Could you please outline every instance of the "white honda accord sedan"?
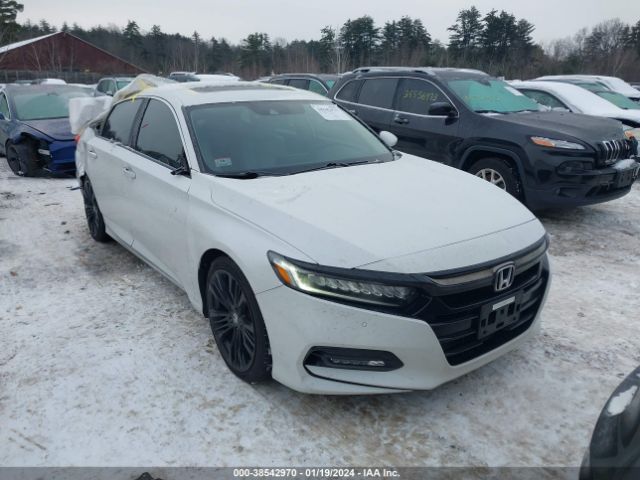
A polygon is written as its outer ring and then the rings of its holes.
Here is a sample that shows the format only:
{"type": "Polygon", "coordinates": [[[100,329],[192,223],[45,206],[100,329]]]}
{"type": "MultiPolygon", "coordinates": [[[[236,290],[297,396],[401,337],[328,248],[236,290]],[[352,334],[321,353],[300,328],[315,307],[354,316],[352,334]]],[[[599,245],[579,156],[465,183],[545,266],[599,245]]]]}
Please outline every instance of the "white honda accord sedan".
{"type": "Polygon", "coordinates": [[[317,94],[282,86],[242,82],[228,85],[184,84],[151,88],[113,105],[108,115],[86,129],[79,140],[76,159],[90,233],[97,242],[113,238],[186,291],[194,307],[208,318],[220,353],[231,371],[244,381],[255,382],[272,378],[296,390],[310,393],[359,394],[433,388],[492,361],[530,338],[539,328],[539,316],[550,281],[545,230],[533,214],[501,189],[462,171],[392,150],[393,134],[376,134],[344,110],[317,94]]]}

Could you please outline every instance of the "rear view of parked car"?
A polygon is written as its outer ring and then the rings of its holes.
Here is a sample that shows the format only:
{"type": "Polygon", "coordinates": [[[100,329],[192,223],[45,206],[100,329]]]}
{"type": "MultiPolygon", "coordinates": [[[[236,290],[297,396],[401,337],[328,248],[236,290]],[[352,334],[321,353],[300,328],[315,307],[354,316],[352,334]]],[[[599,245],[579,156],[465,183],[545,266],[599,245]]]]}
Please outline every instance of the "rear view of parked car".
{"type": "Polygon", "coordinates": [[[186,291],[194,307],[208,317],[219,351],[232,373],[249,382],[272,378],[302,392],[345,394],[430,389],[488,363],[529,339],[540,327],[540,314],[550,280],[545,230],[533,214],[505,192],[460,171],[390,149],[395,139],[389,132],[378,135],[331,102],[306,91],[257,83],[239,83],[232,85],[175,85],[147,89],[113,105],[108,115],[85,130],[78,143],[77,162],[90,234],[98,241],[116,239],[186,291]]]}
{"type": "Polygon", "coordinates": [[[637,152],[636,143],[626,136],[623,125],[615,120],[562,112],[542,111],[540,105],[506,83],[482,72],[462,69],[416,68],[390,68],[363,68],[341,77],[329,94],[330,98],[377,131],[387,130],[399,137],[397,147],[401,151],[444,163],[476,175],[507,191],[533,209],[591,204],[618,198],[628,193],[638,175],[639,167],[634,158],[637,152]]]}
{"type": "Polygon", "coordinates": [[[34,176],[44,171],[59,174],[73,174],[75,170],[75,146],[74,137],[70,130],[68,103],[71,98],[92,96],[91,91],[85,88],[65,85],[7,85],[0,93],[0,149],[5,155],[12,171],[18,176],[34,176]]]}

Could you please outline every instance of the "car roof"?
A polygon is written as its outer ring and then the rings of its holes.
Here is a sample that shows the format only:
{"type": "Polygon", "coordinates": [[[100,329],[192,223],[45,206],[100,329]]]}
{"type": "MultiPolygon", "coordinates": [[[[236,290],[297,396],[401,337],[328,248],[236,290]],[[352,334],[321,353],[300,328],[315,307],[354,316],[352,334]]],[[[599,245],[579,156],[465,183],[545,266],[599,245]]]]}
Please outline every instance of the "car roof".
{"type": "Polygon", "coordinates": [[[85,88],[80,86],[69,84],[7,84],[1,89],[8,93],[16,92],[37,91],[45,92],[50,91],[76,90],[85,89],[85,88]]]}
{"type": "Polygon", "coordinates": [[[270,77],[270,79],[274,79],[286,77],[303,77],[318,78],[324,80],[338,79],[341,76],[338,74],[311,73],[283,73],[279,74],[270,77]]]}
{"type": "Polygon", "coordinates": [[[393,66],[391,67],[363,67],[356,69],[349,73],[353,75],[362,74],[391,73],[416,73],[438,78],[444,80],[479,78],[490,78],[490,75],[483,71],[472,69],[441,67],[401,67],[393,66]]]}
{"type": "Polygon", "coordinates": [[[302,100],[330,101],[325,97],[308,91],[280,85],[255,82],[235,81],[219,81],[213,82],[202,81],[198,82],[189,82],[163,85],[159,87],[146,89],[137,96],[140,97],[159,97],[180,106],[189,106],[214,103],[221,103],[251,101],[302,100]]]}

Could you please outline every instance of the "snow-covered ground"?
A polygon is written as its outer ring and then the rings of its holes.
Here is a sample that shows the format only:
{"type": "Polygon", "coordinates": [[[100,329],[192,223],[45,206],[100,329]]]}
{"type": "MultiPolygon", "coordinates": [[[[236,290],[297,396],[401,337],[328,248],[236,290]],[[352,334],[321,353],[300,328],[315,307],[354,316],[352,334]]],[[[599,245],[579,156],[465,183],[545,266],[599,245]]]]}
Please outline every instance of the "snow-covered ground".
{"type": "Polygon", "coordinates": [[[601,205],[546,214],[542,219],[550,234],[552,264],[555,276],[543,317],[543,333],[518,350],[435,391],[370,397],[328,397],[297,394],[275,383],[250,387],[228,372],[214,344],[207,321],[191,307],[183,293],[116,243],[102,245],[92,241],[86,229],[80,191],[72,191],[76,180],[16,178],[9,171],[4,160],[0,158],[0,466],[103,466],[350,465],[481,465],[500,466],[579,465],[600,410],[615,387],[640,361],[640,186],[623,199],[601,205]]]}

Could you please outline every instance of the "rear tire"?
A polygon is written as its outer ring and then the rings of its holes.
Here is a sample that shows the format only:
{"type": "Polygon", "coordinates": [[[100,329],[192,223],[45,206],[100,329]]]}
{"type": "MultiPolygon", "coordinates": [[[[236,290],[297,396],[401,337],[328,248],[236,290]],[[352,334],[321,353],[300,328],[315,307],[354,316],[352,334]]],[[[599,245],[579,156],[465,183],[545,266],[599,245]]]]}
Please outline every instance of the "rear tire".
{"type": "Polygon", "coordinates": [[[215,340],[221,355],[230,370],[239,378],[251,384],[271,379],[271,358],[266,328],[254,294],[246,278],[236,264],[228,257],[220,257],[213,261],[208,272],[205,297],[208,316],[215,340]]]}
{"type": "Polygon", "coordinates": [[[93,239],[99,242],[107,242],[111,239],[106,232],[106,228],[102,214],[100,210],[90,181],[88,177],[85,177],[82,183],[82,189],[85,213],[90,234],[93,239]]]}
{"type": "Polygon", "coordinates": [[[6,157],[10,168],[16,176],[33,177],[39,174],[41,170],[38,165],[37,160],[37,153],[34,147],[29,144],[16,144],[8,143],[6,149],[6,157]]]}
{"type": "Polygon", "coordinates": [[[467,172],[486,180],[509,193],[516,198],[522,199],[522,190],[520,180],[517,172],[514,166],[502,159],[498,158],[484,158],[474,162],[467,172]]]}

